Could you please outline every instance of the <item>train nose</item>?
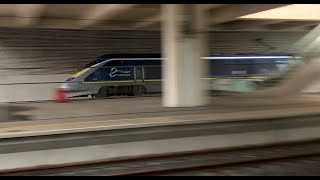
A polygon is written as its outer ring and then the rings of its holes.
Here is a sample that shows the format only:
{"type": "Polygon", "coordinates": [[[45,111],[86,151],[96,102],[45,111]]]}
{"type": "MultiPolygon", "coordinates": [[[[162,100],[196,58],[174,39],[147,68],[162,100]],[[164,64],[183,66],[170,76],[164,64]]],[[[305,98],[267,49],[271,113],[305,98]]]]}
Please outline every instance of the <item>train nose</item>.
{"type": "Polygon", "coordinates": [[[67,82],[72,81],[76,78],[70,78],[66,80],[67,82]]]}
{"type": "Polygon", "coordinates": [[[62,89],[70,89],[70,87],[69,83],[64,83],[59,87],[62,89]]]}
{"type": "Polygon", "coordinates": [[[61,85],[60,88],[66,89],[67,90],[72,88],[72,81],[76,78],[70,78],[66,80],[66,82],[61,85]]]}

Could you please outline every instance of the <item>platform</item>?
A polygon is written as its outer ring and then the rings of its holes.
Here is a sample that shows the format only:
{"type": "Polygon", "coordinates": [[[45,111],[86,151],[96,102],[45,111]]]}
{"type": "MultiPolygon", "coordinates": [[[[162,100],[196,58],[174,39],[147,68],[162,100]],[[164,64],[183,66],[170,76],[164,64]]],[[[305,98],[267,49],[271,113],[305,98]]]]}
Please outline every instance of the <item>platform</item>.
{"type": "Polygon", "coordinates": [[[26,110],[18,112],[18,117],[28,117],[21,120],[17,119],[5,120],[0,123],[0,138],[43,135],[78,132],[82,132],[128,128],[158,126],[187,124],[194,123],[219,122],[240,120],[244,121],[259,118],[266,118],[314,114],[320,113],[320,99],[319,95],[306,95],[283,99],[244,99],[240,97],[210,97],[210,103],[207,107],[184,108],[166,108],[161,106],[161,97],[139,97],[133,98],[123,97],[104,99],[96,99],[90,100],[86,99],[76,100],[66,103],[43,102],[23,103],[10,103],[15,108],[21,109],[26,108],[26,110]]]}
{"type": "Polygon", "coordinates": [[[53,166],[101,161],[107,161],[130,157],[142,156],[209,149],[233,148],[241,146],[260,145],[273,143],[308,140],[320,137],[320,102],[317,95],[296,97],[284,99],[246,99],[239,97],[210,97],[211,102],[207,107],[187,108],[162,108],[160,97],[114,98],[99,100],[75,100],[68,103],[39,102],[35,103],[10,103],[11,109],[20,110],[10,121],[0,122],[0,172],[18,169],[53,166]],[[27,116],[22,120],[17,117],[27,116]]]}

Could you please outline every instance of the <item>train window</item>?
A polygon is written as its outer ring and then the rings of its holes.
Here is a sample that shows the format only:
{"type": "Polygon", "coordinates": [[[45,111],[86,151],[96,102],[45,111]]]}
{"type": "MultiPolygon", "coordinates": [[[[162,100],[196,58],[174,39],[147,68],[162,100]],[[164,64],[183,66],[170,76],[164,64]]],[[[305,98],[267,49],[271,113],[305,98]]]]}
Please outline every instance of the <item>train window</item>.
{"type": "Polygon", "coordinates": [[[210,68],[211,76],[245,76],[252,75],[256,74],[256,69],[255,65],[252,60],[239,60],[232,59],[228,60],[222,60],[210,61],[210,68]]]}
{"type": "Polygon", "coordinates": [[[106,78],[106,69],[102,68],[98,68],[98,69],[85,78],[85,81],[98,81],[105,80],[106,78]]]}
{"type": "Polygon", "coordinates": [[[226,75],[230,75],[230,70],[227,69],[229,69],[228,65],[224,65],[222,64],[220,65],[215,65],[210,67],[210,71],[212,76],[217,76],[226,75]]]}
{"type": "Polygon", "coordinates": [[[229,63],[231,62],[227,62],[224,60],[212,60],[214,61],[210,61],[210,70],[211,76],[228,76],[232,75],[232,71],[235,70],[236,65],[229,63]]]}
{"type": "Polygon", "coordinates": [[[255,66],[256,74],[260,74],[269,75],[275,72],[276,70],[277,72],[277,68],[276,64],[270,63],[262,64],[262,63],[260,64],[256,64],[255,66]]]}
{"type": "Polygon", "coordinates": [[[149,67],[144,67],[144,78],[147,79],[161,79],[161,66],[153,66],[149,67]]]}

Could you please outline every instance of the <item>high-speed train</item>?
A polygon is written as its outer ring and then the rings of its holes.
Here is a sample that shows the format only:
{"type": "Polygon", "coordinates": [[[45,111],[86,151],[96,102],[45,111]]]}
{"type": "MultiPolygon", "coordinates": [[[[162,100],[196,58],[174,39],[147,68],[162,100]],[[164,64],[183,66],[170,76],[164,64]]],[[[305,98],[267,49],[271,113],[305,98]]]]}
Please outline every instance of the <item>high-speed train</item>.
{"type": "MultiPolygon", "coordinates": [[[[162,79],[161,62],[163,59],[160,54],[107,54],[97,58],[88,64],[80,71],[67,80],[61,87],[68,91],[68,97],[78,97],[83,96],[104,97],[116,95],[131,95],[129,96],[141,95],[149,93],[161,93],[161,83],[162,79]]],[[[213,54],[207,57],[203,57],[202,60],[209,64],[209,72],[203,79],[209,80],[224,79],[260,79],[268,76],[275,72],[280,71],[288,65],[293,56],[278,54],[213,54]]]]}

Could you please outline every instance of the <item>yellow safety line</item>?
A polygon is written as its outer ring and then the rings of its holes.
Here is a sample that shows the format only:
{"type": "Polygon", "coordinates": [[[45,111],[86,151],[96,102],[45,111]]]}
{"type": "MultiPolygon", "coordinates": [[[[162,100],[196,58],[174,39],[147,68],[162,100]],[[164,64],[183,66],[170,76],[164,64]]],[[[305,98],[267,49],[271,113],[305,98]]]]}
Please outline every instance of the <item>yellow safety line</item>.
{"type": "MultiPolygon", "coordinates": [[[[29,128],[46,127],[60,126],[71,125],[77,125],[84,124],[95,123],[108,122],[105,120],[103,121],[92,121],[84,122],[68,123],[55,124],[43,125],[27,126],[23,126],[11,128],[0,128],[0,132],[3,132],[15,130],[25,130],[29,128]]],[[[111,121],[113,121],[112,119],[111,121]]]]}
{"type": "MultiPolygon", "coordinates": [[[[59,126],[74,125],[98,123],[105,123],[117,121],[137,120],[138,119],[142,120],[145,119],[151,119],[149,118],[134,118],[128,119],[122,119],[106,120],[92,121],[78,122],[70,123],[52,124],[39,125],[29,126],[12,127],[6,128],[0,128],[0,133],[8,133],[8,131],[19,130],[26,130],[30,128],[48,127],[59,126]]],[[[223,116],[223,114],[230,114],[230,112],[220,112],[218,113],[207,113],[195,115],[182,115],[170,116],[162,117],[164,116],[151,117],[154,118],[167,118],[165,119],[176,117],[187,117],[194,116],[211,115],[215,115],[219,117],[223,116]]],[[[250,110],[246,112],[242,112],[242,111],[238,112],[234,112],[237,113],[243,114],[247,113],[258,112],[275,111],[273,110],[268,109],[266,110],[250,110]]],[[[296,108],[299,109],[308,109],[309,111],[309,107],[307,108],[296,108]]],[[[302,114],[304,113],[306,112],[302,112],[302,114]]],[[[147,122],[151,122],[153,121],[149,121],[147,122]]],[[[280,109],[283,110],[283,108],[280,109]]],[[[176,122],[178,121],[173,121],[176,122]]]]}

